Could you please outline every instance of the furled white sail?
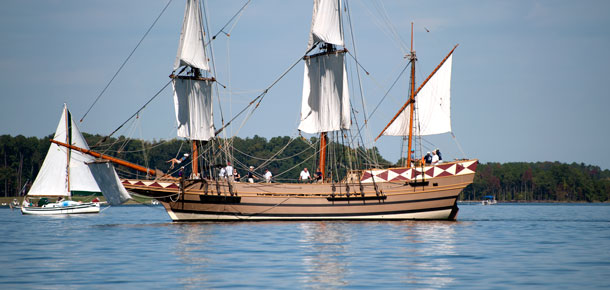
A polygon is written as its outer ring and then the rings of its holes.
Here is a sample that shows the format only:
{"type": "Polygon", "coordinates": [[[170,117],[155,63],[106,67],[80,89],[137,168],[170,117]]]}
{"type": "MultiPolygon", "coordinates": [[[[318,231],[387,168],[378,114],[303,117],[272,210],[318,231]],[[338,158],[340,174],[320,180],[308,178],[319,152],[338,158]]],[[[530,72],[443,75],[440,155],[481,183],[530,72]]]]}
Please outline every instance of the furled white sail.
{"type": "Polygon", "coordinates": [[[211,91],[212,80],[197,80],[189,78],[174,78],[173,81],[175,110],[178,124],[177,135],[183,137],[193,140],[199,140],[206,141],[214,137],[214,130],[211,91]]]}
{"type": "MultiPolygon", "coordinates": [[[[28,195],[33,196],[70,196],[70,192],[68,192],[67,163],[68,149],[52,143],[45,158],[38,174],[32,185],[28,195]]],[[[70,155],[70,166],[69,191],[76,191],[101,192],[89,169],[85,162],[90,162],[94,160],[93,157],[84,154],[77,151],[71,150],[70,155]]],[[[65,104],[62,115],[53,139],[64,143],[69,142],[73,145],[85,149],[89,148],[84,138],[78,129],[65,104]]]]}
{"type": "Polygon", "coordinates": [[[111,163],[106,161],[98,162],[87,163],[95,179],[101,188],[104,196],[109,204],[114,206],[122,204],[132,198],[120,181],[119,177],[111,163]]]}
{"type": "Polygon", "coordinates": [[[204,40],[204,33],[202,23],[200,4],[199,0],[187,0],[185,11],[184,18],[177,55],[174,66],[174,70],[180,67],[186,65],[205,70],[209,70],[209,66],[207,57],[205,53],[204,40]]]}
{"type": "Polygon", "coordinates": [[[344,129],[349,129],[351,124],[350,115],[350,107],[349,92],[347,82],[347,76],[344,63],[344,52],[335,53],[306,58],[304,72],[303,92],[300,124],[298,129],[307,133],[315,133],[333,131],[344,129]]]}
{"type": "MultiPolygon", "coordinates": [[[[414,134],[422,136],[451,132],[450,97],[451,70],[452,68],[452,54],[444,63],[419,92],[416,97],[416,111],[418,123],[413,130],[414,134]]],[[[409,136],[409,105],[405,108],[391,125],[386,130],[383,134],[394,136],[409,136]]]]}
{"type": "Polygon", "coordinates": [[[322,41],[331,44],[343,46],[344,44],[340,11],[341,13],[341,5],[340,0],[314,0],[314,2],[311,31],[308,48],[312,47],[314,43],[322,41]]]}

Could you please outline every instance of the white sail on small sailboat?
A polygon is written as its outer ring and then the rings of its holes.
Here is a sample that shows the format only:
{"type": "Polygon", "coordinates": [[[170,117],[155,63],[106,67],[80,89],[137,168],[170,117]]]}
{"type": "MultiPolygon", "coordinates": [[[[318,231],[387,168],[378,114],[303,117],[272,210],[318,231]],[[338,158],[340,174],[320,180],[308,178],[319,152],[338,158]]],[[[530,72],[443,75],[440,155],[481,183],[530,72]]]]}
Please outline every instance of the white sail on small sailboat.
{"type": "MultiPolygon", "coordinates": [[[[96,193],[100,190],[86,163],[94,161],[92,156],[52,143],[45,158],[38,174],[24,200],[21,210],[23,214],[47,215],[62,214],[100,213],[100,202],[88,202],[84,203],[71,200],[72,192],[76,191],[96,193]],[[59,201],[45,204],[41,202],[40,206],[30,205],[30,200],[48,198],[55,198],[59,201]]],[[[83,148],[88,148],[86,141],[77,127],[65,103],[61,117],[53,138],[55,140],[83,148]]]]}

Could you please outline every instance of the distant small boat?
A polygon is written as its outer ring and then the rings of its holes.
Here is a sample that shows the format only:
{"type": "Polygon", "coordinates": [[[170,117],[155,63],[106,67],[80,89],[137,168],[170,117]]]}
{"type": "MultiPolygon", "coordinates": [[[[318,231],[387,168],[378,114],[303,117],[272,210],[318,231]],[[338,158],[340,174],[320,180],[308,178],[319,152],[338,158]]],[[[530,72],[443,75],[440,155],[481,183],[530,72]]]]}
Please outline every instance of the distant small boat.
{"type": "Polygon", "coordinates": [[[492,205],[497,204],[497,201],[494,196],[484,196],[482,201],[481,202],[482,205],[492,205]]]}

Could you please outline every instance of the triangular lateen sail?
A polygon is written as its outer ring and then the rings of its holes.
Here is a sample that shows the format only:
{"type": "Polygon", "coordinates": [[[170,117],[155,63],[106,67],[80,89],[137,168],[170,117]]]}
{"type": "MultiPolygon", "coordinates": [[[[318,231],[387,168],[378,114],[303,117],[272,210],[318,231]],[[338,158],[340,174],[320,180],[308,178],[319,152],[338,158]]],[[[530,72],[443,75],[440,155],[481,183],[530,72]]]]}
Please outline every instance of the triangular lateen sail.
{"type": "Polygon", "coordinates": [[[344,46],[343,34],[341,20],[341,4],[340,0],[314,0],[312,23],[308,47],[311,48],[315,42],[323,42],[337,45],[344,46]]]}
{"type": "Polygon", "coordinates": [[[189,66],[204,70],[209,70],[209,66],[207,57],[205,53],[204,44],[204,33],[202,23],[200,4],[199,0],[187,0],[185,11],[184,18],[177,55],[174,65],[174,71],[181,66],[189,66]]]}
{"type": "MultiPolygon", "coordinates": [[[[70,196],[70,192],[68,192],[67,163],[67,159],[68,149],[52,143],[45,158],[37,176],[32,185],[28,194],[30,196],[70,196]]],[[[75,151],[71,151],[70,156],[70,168],[69,187],[70,191],[100,192],[99,188],[86,164],[94,160],[91,156],[75,151]]],[[[68,141],[67,128],[71,128],[71,144],[81,148],[90,149],[74,121],[71,117],[66,105],[65,105],[53,139],[64,143],[68,141]]]]}
{"type": "MultiPolygon", "coordinates": [[[[418,92],[416,98],[416,109],[418,122],[414,129],[414,135],[424,136],[451,132],[450,95],[451,74],[452,64],[452,55],[450,55],[443,64],[422,88],[418,92]]],[[[409,105],[400,113],[393,123],[388,126],[382,135],[399,136],[409,136],[409,105]]]]}

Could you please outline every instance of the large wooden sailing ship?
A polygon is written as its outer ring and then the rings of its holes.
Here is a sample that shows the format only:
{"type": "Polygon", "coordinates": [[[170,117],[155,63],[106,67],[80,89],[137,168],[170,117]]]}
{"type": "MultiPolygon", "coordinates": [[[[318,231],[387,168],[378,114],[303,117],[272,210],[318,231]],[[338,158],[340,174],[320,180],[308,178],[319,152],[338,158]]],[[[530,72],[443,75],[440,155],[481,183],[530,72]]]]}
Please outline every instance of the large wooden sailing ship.
{"type": "MultiPolygon", "coordinates": [[[[336,0],[315,0],[310,38],[307,53],[303,58],[305,65],[300,131],[321,135],[319,164],[322,180],[316,183],[255,183],[235,182],[229,178],[201,174],[197,159],[201,147],[215,138],[218,132],[214,127],[211,94],[214,77],[210,76],[204,41],[199,0],[189,0],[186,7],[178,54],[171,77],[173,82],[178,136],[192,140],[193,172],[189,177],[181,176],[179,180],[149,179],[124,179],[121,184],[131,192],[155,198],[162,203],[173,221],[304,220],[393,220],[414,219],[453,220],[457,218],[457,198],[462,189],[472,183],[478,160],[459,160],[430,165],[412,163],[410,153],[404,167],[390,168],[351,168],[342,176],[326,172],[326,150],[329,132],[350,130],[351,122],[349,93],[344,60],[347,51],[344,47],[341,20],[341,2],[336,0]]],[[[444,133],[452,130],[446,111],[438,112],[435,108],[448,109],[452,50],[425,81],[415,90],[415,53],[411,47],[411,88],[408,100],[381,134],[408,136],[409,153],[414,136],[444,133]],[[420,110],[426,106],[431,108],[419,116],[418,124],[414,118],[415,102],[420,110]]],[[[154,177],[155,170],[132,167],[154,177]]],[[[98,153],[98,158],[113,159],[98,153]]],[[[95,154],[87,149],[81,152],[95,154]]],[[[78,151],[74,146],[62,144],[78,151]]]]}

